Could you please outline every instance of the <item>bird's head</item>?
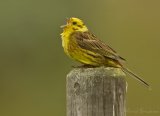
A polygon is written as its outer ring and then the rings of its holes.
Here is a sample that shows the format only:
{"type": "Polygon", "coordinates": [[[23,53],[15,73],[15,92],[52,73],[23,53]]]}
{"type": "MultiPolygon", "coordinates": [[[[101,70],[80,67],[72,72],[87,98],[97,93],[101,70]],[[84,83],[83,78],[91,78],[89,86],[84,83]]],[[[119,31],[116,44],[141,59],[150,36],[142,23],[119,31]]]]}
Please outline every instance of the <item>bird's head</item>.
{"type": "Polygon", "coordinates": [[[83,21],[78,18],[73,17],[68,19],[67,18],[67,22],[66,25],[61,26],[62,29],[63,27],[64,31],[69,31],[74,32],[75,31],[79,31],[83,32],[88,31],[88,29],[84,23],[83,21]]]}

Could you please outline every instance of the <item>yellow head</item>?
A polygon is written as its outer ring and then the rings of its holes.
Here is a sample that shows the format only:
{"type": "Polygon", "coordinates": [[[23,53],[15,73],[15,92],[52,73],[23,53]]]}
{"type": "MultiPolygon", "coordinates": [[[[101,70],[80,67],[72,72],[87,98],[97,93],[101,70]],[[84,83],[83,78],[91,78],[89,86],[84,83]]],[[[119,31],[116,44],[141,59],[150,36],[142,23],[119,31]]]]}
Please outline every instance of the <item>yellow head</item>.
{"type": "Polygon", "coordinates": [[[82,20],[81,20],[77,18],[73,17],[68,19],[67,20],[67,24],[62,26],[60,27],[62,27],[64,32],[68,32],[73,33],[71,32],[79,31],[83,32],[88,31],[88,29],[85,24],[84,24],[82,20]]]}

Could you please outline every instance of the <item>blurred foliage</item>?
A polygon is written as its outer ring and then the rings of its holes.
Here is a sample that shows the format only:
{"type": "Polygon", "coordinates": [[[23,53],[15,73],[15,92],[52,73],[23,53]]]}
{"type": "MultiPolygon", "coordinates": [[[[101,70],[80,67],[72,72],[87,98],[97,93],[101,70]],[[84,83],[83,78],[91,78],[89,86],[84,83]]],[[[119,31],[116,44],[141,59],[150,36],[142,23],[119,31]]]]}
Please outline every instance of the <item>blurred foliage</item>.
{"type": "Polygon", "coordinates": [[[127,104],[127,115],[132,116],[138,115],[139,116],[160,116],[160,108],[159,97],[160,99],[159,84],[160,80],[158,70],[159,72],[160,46],[160,6],[159,8],[160,1],[156,0],[134,0],[130,1],[126,0],[101,0],[97,1],[89,0],[83,0],[79,1],[75,0],[47,0],[43,1],[35,0],[1,0],[0,3],[0,66],[0,116],[65,116],[66,112],[65,86],[65,75],[71,70],[71,66],[76,64],[66,56],[62,50],[60,34],[62,31],[59,27],[65,23],[65,18],[73,16],[83,19],[91,31],[100,38],[102,39],[116,50],[124,57],[128,60],[128,66],[135,72],[140,75],[152,85],[152,91],[148,91],[145,87],[139,85],[136,81],[131,78],[127,78],[128,83],[127,104]]]}

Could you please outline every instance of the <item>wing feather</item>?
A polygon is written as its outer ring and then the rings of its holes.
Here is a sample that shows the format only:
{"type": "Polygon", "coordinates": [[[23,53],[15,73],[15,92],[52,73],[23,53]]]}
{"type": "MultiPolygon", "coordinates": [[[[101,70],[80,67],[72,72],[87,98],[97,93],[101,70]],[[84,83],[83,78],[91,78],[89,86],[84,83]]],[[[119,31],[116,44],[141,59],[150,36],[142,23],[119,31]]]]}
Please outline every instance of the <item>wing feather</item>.
{"type": "Polygon", "coordinates": [[[80,48],[81,47],[83,49],[85,49],[99,54],[105,57],[106,57],[116,60],[121,61],[125,61],[125,59],[118,55],[115,50],[114,50],[106,44],[97,38],[96,37],[96,36],[88,32],[75,32],[75,34],[74,32],[72,36],[75,40],[76,37],[76,40],[80,48]]]}

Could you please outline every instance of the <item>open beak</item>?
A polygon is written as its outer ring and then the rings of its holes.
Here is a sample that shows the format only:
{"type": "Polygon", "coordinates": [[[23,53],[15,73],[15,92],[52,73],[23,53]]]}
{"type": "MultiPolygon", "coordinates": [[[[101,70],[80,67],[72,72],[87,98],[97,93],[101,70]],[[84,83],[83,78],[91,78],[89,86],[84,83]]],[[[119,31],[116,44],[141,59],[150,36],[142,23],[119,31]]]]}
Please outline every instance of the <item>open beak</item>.
{"type": "Polygon", "coordinates": [[[60,26],[60,28],[64,28],[67,27],[68,23],[69,24],[70,19],[68,18],[66,18],[66,20],[67,24],[65,25],[60,26]]]}

